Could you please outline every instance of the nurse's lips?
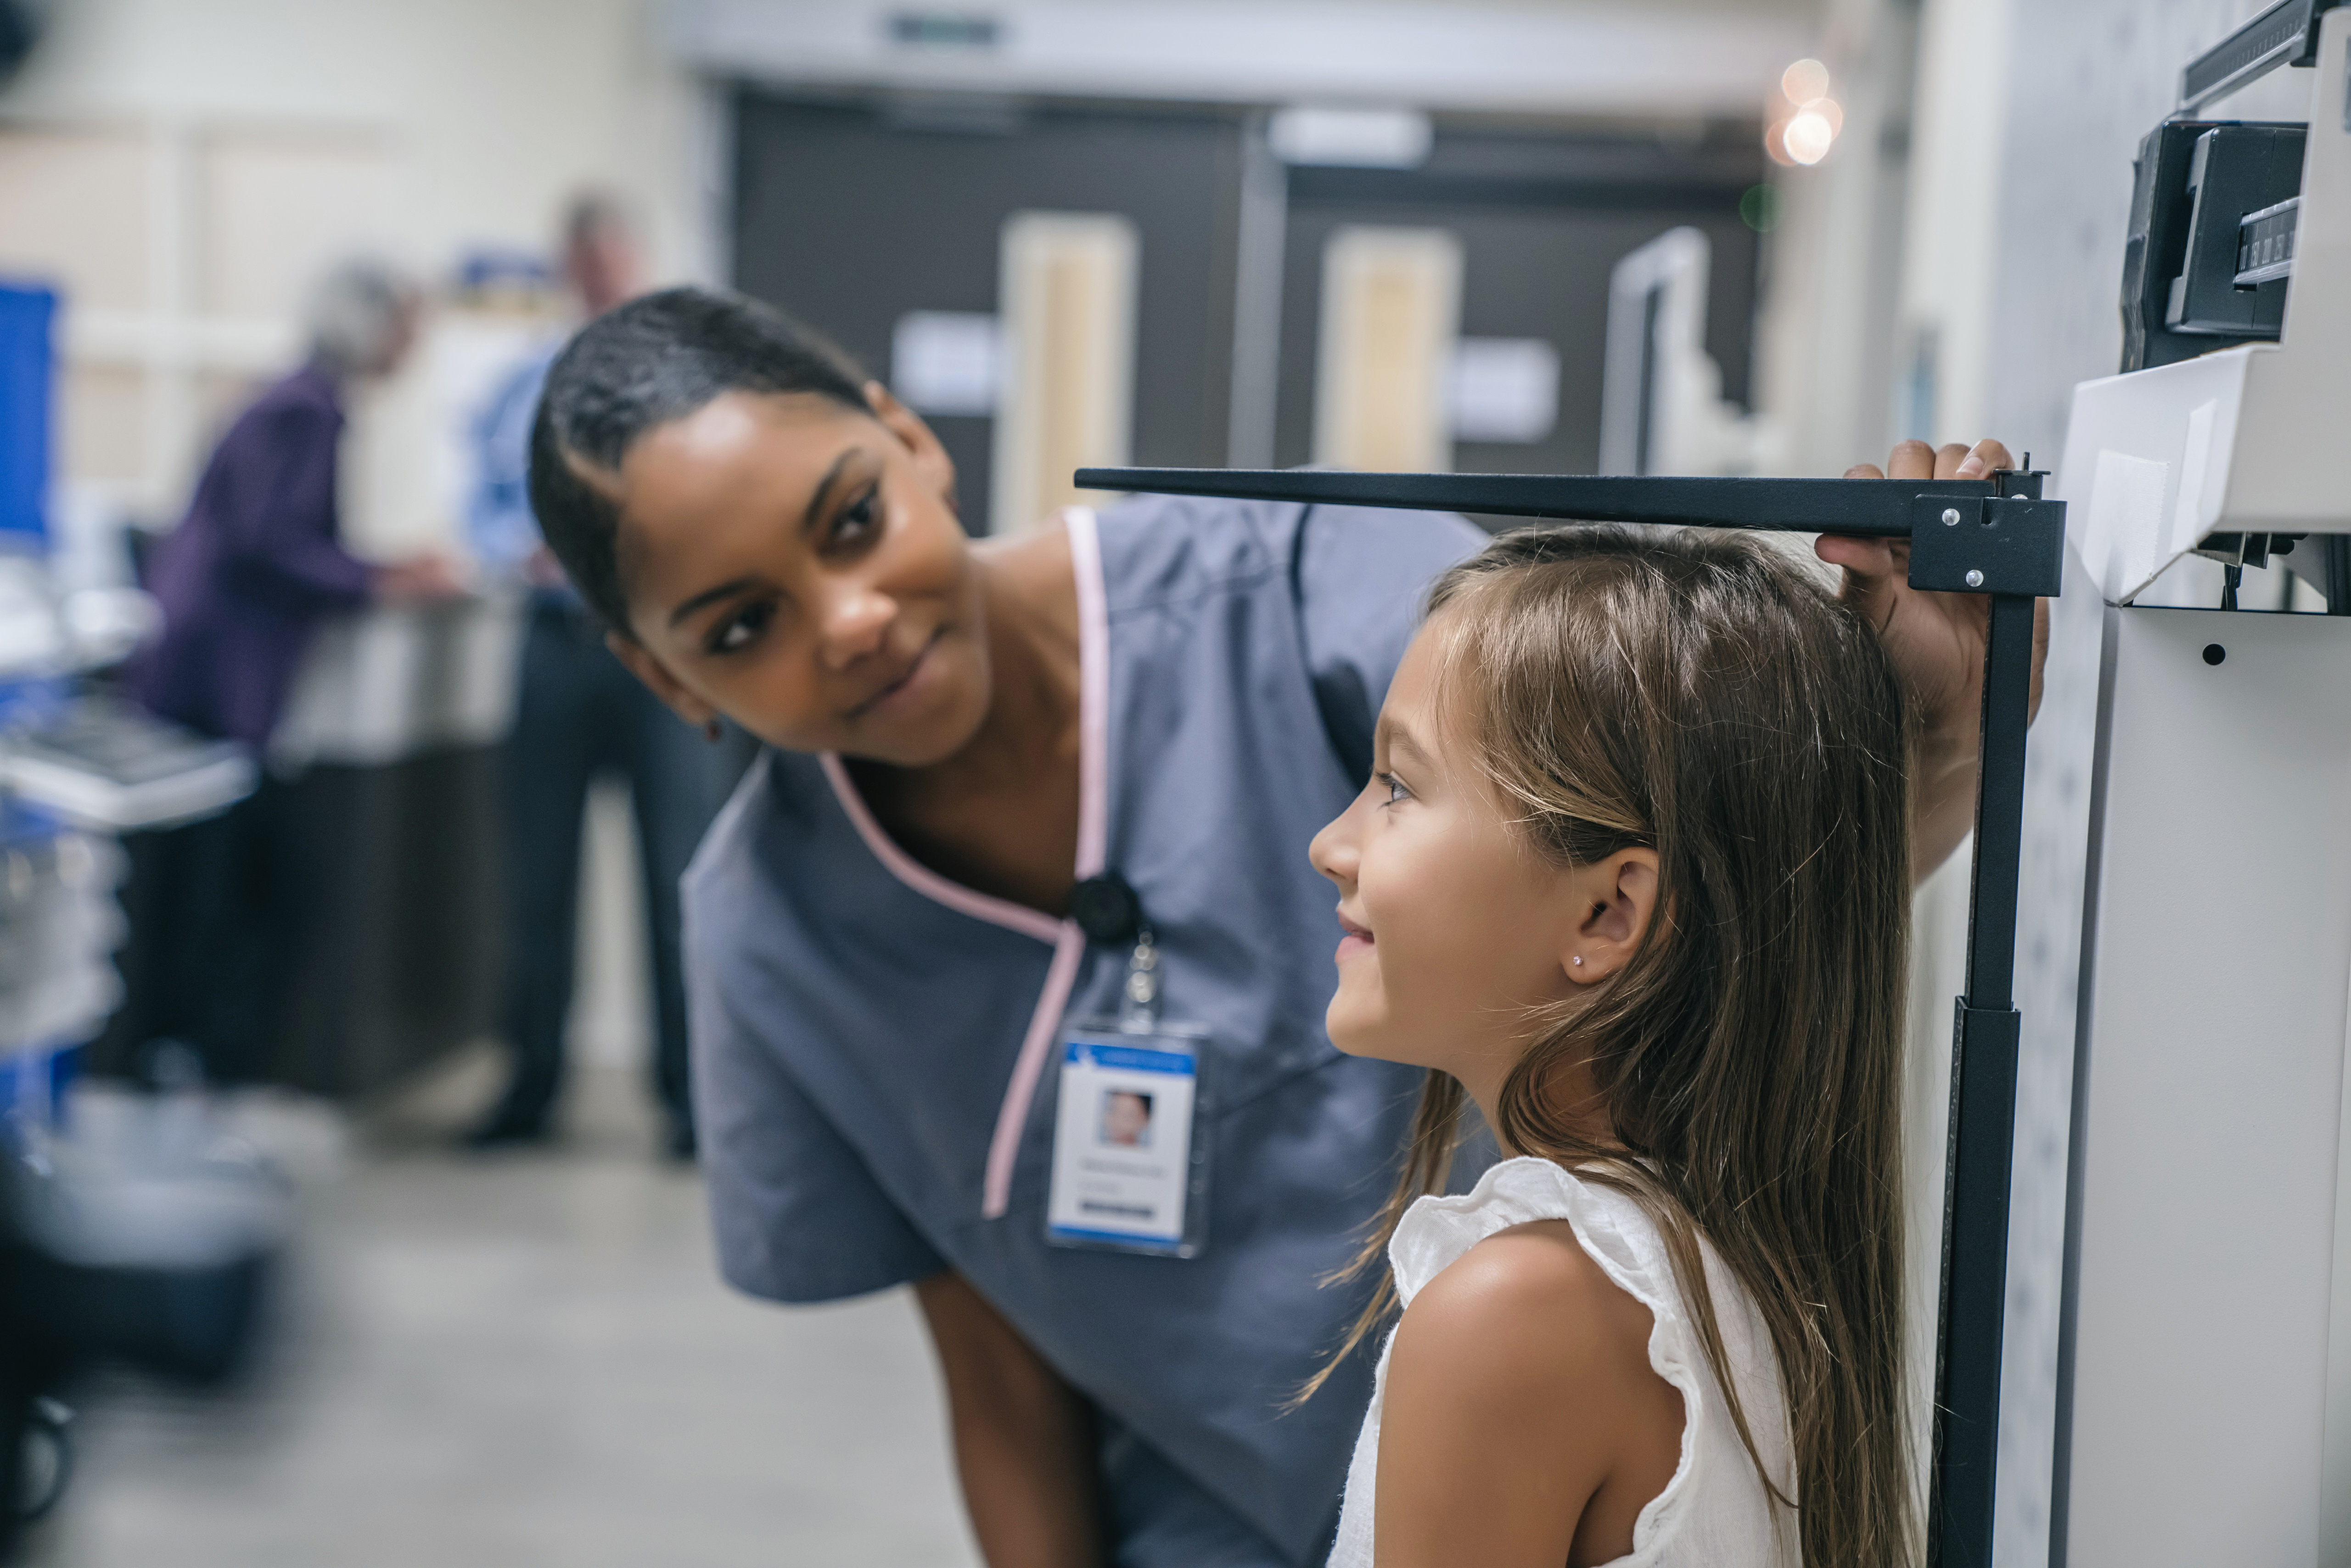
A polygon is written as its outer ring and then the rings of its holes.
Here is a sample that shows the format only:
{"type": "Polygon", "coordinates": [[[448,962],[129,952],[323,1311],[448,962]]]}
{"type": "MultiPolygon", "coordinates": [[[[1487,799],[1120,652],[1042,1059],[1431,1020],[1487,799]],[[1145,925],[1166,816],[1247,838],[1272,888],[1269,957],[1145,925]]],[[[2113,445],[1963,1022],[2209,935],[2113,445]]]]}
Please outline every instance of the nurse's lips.
{"type": "Polygon", "coordinates": [[[946,628],[942,626],[935,629],[920,651],[894,674],[867,697],[851,708],[847,716],[852,718],[862,718],[879,709],[913,685],[927,664],[931,652],[945,633],[946,628]]]}
{"type": "Polygon", "coordinates": [[[1349,919],[1342,913],[1338,917],[1344,934],[1335,951],[1334,962],[1343,964],[1352,956],[1371,951],[1375,943],[1370,930],[1349,919]]]}

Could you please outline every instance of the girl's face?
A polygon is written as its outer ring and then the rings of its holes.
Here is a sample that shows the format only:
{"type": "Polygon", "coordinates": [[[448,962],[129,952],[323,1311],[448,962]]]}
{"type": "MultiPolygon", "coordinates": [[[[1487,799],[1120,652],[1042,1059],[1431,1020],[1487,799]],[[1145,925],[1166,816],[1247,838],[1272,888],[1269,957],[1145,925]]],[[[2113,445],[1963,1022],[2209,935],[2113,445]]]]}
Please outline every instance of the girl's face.
{"type": "Polygon", "coordinates": [[[725,393],[688,416],[648,431],[630,447],[618,473],[619,560],[628,595],[632,639],[615,639],[615,651],[676,710],[697,725],[722,712],[767,742],[799,752],[834,750],[904,767],[924,767],[956,753],[976,734],[989,707],[991,677],[979,573],[952,505],[953,467],[926,426],[877,387],[869,411],[850,410],[820,396],[725,393]]]}
{"type": "Polygon", "coordinates": [[[1337,884],[1343,936],[1336,955],[1340,984],[1326,1013],[1329,1037],[1344,1052],[1438,1069],[1458,1078],[1487,1107],[1531,1038],[1533,1010],[1566,1001],[1624,967],[1645,930],[1655,901],[1656,856],[1645,848],[1624,851],[1595,865],[1561,868],[1536,853],[1512,828],[1503,801],[1437,709],[1436,665],[1442,617],[1423,628],[1398,667],[1377,724],[1374,778],[1348,809],[1316,836],[1310,852],[1315,868],[1337,884]]]}

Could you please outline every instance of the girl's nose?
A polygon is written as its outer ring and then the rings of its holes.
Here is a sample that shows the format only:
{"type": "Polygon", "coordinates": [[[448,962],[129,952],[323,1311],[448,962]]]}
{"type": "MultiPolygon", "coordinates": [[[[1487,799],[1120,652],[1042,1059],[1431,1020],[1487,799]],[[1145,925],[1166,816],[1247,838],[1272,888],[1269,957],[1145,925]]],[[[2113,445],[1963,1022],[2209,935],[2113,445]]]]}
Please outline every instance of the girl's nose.
{"type": "Polygon", "coordinates": [[[1337,884],[1343,892],[1351,888],[1355,879],[1359,855],[1353,831],[1354,810],[1352,806],[1323,827],[1310,843],[1309,859],[1316,871],[1337,884]]]}

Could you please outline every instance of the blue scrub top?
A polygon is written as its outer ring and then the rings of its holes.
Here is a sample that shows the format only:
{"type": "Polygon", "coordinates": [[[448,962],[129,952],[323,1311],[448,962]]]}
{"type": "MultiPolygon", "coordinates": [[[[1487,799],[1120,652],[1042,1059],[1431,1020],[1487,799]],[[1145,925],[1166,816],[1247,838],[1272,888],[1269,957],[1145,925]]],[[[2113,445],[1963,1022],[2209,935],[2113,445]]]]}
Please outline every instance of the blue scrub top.
{"type": "Polygon", "coordinates": [[[1390,1189],[1419,1083],[1418,1071],[1338,1054],[1322,1023],[1334,981],[1335,892],[1306,859],[1311,835],[1347,805],[1369,770],[1374,720],[1435,576],[1484,542],[1459,517],[1207,500],[1145,499],[1067,517],[1078,577],[1086,735],[1078,873],[1113,869],[1137,890],[1163,956],[1165,1018],[1208,1027],[1210,1175],[1206,1249],[1189,1260],[1049,1247],[1044,1231],[1061,1019],[1115,1015],[1126,953],[1088,946],[1074,925],[960,888],[912,862],[872,822],[839,760],[770,751],[754,767],[696,855],[684,890],[696,1109],[724,1275],[741,1291],[787,1302],[837,1300],[956,1269],[1102,1414],[1104,1500],[1122,1565],[1306,1563],[1326,1540],[1369,1386],[1368,1359],[1356,1356],[1301,1410],[1281,1407],[1342,1337],[1374,1281],[1327,1287],[1390,1189]]]}

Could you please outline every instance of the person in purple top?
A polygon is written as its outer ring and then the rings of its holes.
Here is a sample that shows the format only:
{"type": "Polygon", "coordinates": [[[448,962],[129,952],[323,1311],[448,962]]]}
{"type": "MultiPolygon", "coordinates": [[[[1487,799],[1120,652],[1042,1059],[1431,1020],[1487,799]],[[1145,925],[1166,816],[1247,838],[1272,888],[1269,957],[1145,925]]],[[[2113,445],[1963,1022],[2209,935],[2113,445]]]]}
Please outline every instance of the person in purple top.
{"type": "MultiPolygon", "coordinates": [[[[391,374],[413,344],[419,300],[414,287],[380,262],[352,259],[331,269],[314,291],[308,312],[308,354],[302,367],[264,390],[223,437],[205,467],[184,521],[157,547],[146,584],[163,609],[164,632],[126,672],[130,694],[153,713],[201,733],[265,750],[281,715],[294,673],[320,619],[371,601],[428,600],[460,591],[455,570],[438,554],[382,566],[352,556],[340,542],[336,486],[345,395],[353,383],[391,374]]],[[[162,1030],[195,1046],[213,1077],[234,1080],[256,1074],[278,988],[271,972],[283,877],[281,787],[269,779],[227,815],[172,833],[157,878],[167,929],[159,998],[162,1030]]]]}
{"type": "Polygon", "coordinates": [[[348,384],[390,374],[403,361],[414,339],[418,298],[413,287],[379,263],[344,262],[322,280],[309,308],[310,353],[301,368],[266,389],[233,424],[207,463],[184,521],[158,546],[147,582],[164,612],[165,633],[132,672],[133,692],[149,709],[204,734],[265,748],[277,720],[296,666],[319,618],[373,600],[430,597],[456,591],[458,581],[446,560],[435,555],[386,567],[362,561],[341,545],[337,504],[338,454],[348,384]]]}

